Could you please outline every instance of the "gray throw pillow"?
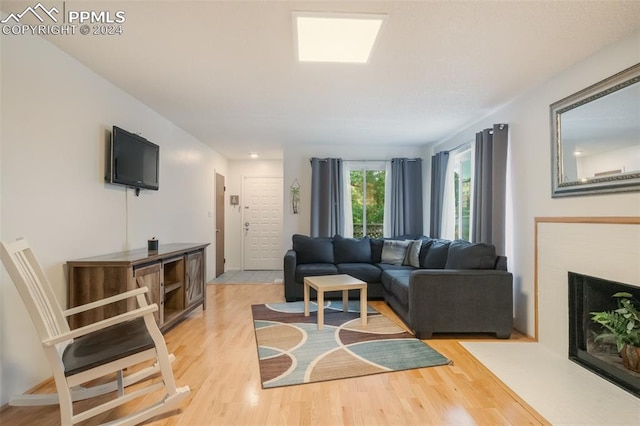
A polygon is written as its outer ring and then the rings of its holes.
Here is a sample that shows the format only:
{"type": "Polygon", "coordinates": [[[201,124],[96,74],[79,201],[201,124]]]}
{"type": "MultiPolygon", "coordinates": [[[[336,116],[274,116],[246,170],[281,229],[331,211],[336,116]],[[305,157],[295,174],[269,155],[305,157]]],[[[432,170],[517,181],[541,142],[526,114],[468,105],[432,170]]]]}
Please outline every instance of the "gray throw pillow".
{"type": "Polygon", "coordinates": [[[412,242],[411,240],[402,241],[394,240],[385,240],[382,252],[381,263],[384,263],[396,265],[402,265],[406,256],[407,250],[412,242]]]}
{"type": "Polygon", "coordinates": [[[455,240],[450,245],[446,265],[446,269],[493,269],[496,261],[496,254],[494,245],[486,243],[473,243],[462,240],[455,240]]]}
{"type": "Polygon", "coordinates": [[[418,240],[411,241],[411,243],[407,249],[405,258],[403,262],[404,265],[409,265],[418,268],[420,267],[419,256],[422,244],[422,240],[418,239],[418,240]]]}

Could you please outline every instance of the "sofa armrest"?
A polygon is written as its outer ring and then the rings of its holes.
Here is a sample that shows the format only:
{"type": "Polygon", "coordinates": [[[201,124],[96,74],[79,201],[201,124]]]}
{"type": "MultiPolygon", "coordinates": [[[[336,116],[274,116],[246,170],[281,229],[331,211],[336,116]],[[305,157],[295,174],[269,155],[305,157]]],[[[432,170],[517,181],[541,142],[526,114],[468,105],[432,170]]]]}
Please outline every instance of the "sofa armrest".
{"type": "Polygon", "coordinates": [[[511,333],[513,318],[513,295],[512,284],[513,278],[510,272],[495,270],[418,270],[411,273],[409,284],[409,304],[410,322],[416,333],[429,337],[432,332],[495,332],[499,337],[508,338],[511,333]]]}
{"type": "Polygon", "coordinates": [[[285,298],[287,302],[291,302],[296,300],[295,293],[295,274],[297,263],[297,256],[295,250],[289,249],[285,254],[284,258],[283,273],[285,292],[285,298]]]}

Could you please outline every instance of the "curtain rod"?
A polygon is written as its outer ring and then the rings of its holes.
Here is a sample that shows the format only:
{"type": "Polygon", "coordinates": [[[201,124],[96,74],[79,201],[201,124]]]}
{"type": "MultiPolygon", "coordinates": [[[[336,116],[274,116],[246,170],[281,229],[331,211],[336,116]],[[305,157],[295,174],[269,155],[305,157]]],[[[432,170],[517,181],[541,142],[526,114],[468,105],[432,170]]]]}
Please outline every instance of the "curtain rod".
{"type": "MultiPolygon", "coordinates": [[[[363,160],[351,159],[347,159],[349,160],[344,160],[342,161],[359,162],[384,162],[393,161],[394,159],[374,160],[363,160]]],[[[417,158],[403,158],[401,159],[407,159],[405,160],[410,161],[414,162],[420,160],[417,158]]]]}
{"type": "MultiPolygon", "coordinates": [[[[393,161],[393,159],[388,159],[374,160],[368,159],[370,160],[354,159],[342,159],[338,158],[338,160],[342,161],[357,162],[378,162],[393,161]]],[[[416,161],[420,159],[421,158],[408,158],[405,160],[410,161],[416,161]]],[[[326,162],[329,159],[325,158],[318,158],[319,162],[320,161],[326,162]]],[[[312,159],[310,159],[311,163],[312,159]]]]}
{"type": "MultiPolygon", "coordinates": [[[[451,152],[457,150],[467,144],[469,144],[473,142],[473,140],[470,141],[461,143],[459,145],[449,149],[445,152],[451,152]]],[[[504,130],[507,124],[503,123],[498,123],[500,124],[495,124],[494,127],[497,126],[499,130],[504,130]]],[[[483,129],[483,131],[488,129],[490,134],[493,134],[493,127],[491,128],[483,129]]],[[[444,151],[440,151],[438,152],[442,152],[444,151]]]]}
{"type": "Polygon", "coordinates": [[[441,152],[452,152],[457,150],[466,145],[471,144],[472,141],[466,141],[468,142],[464,142],[455,147],[449,149],[445,151],[438,151],[441,152]]]}

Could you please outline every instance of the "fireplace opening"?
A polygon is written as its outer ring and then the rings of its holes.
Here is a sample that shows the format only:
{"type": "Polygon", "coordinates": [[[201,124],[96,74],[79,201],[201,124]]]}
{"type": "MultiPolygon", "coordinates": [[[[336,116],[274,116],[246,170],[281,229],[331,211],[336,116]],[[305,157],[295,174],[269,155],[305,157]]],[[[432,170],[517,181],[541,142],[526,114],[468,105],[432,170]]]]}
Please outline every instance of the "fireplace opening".
{"type": "Polygon", "coordinates": [[[631,293],[636,300],[640,302],[640,288],[621,283],[576,273],[569,271],[569,359],[608,380],[640,398],[640,374],[625,367],[614,340],[595,338],[604,331],[602,326],[592,321],[590,312],[611,311],[617,309],[617,302],[611,295],[620,292],[631,293]]]}

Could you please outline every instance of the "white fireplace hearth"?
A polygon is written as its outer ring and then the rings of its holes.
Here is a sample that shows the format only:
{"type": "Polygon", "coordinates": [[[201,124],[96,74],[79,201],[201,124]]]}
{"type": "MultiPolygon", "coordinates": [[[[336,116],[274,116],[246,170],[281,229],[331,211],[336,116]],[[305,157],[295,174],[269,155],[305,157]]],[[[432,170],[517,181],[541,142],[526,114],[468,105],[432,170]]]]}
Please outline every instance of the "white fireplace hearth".
{"type": "Polygon", "coordinates": [[[640,399],[568,359],[569,342],[569,306],[568,271],[574,272],[640,287],[640,220],[636,218],[541,218],[536,220],[536,260],[537,288],[536,317],[537,343],[463,343],[468,350],[516,393],[553,424],[638,424],[640,420],[640,399]]]}

